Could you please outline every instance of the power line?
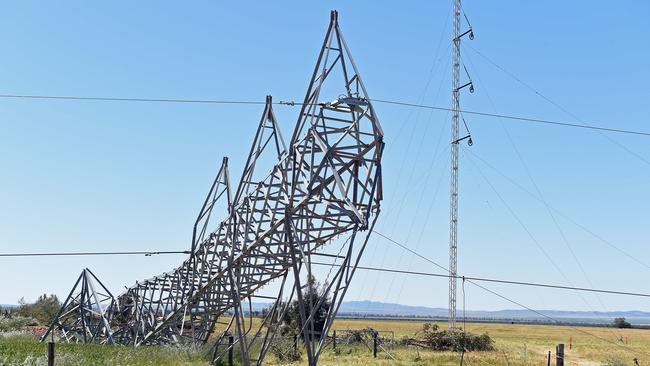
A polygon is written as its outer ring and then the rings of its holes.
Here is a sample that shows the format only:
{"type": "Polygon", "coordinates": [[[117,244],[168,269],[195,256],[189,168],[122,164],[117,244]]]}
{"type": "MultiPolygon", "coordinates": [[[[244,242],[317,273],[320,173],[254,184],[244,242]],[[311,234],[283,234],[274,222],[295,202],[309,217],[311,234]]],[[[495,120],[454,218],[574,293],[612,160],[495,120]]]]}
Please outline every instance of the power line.
{"type": "MultiPolygon", "coordinates": [[[[466,45],[473,51],[492,65],[531,91],[549,103],[575,120],[585,126],[590,126],[584,122],[574,114],[564,107],[543,94],[541,92],[522,80],[513,73],[507,70],[470,45],[466,45]]],[[[600,133],[602,137],[606,139],[631,155],[645,163],[650,165],[650,161],[643,156],[637,153],[615,140],[608,136],[596,131],[600,133]]]]}
{"type": "MultiPolygon", "coordinates": [[[[103,97],[70,96],[36,95],[0,94],[0,98],[23,99],[69,100],[86,101],[102,101],[135,102],[170,103],[189,104],[260,105],[266,104],[262,101],[191,99],[141,98],[103,97]]],[[[491,113],[478,111],[460,110],[461,113],[486,117],[501,118],[516,121],[559,126],[594,130],[650,137],[650,132],[622,129],[611,128],[586,124],[578,124],[552,120],[510,115],[491,113]]],[[[388,104],[397,105],[408,107],[445,111],[451,111],[451,108],[430,105],[411,103],[380,99],[370,99],[371,101],[388,104]]],[[[290,106],[303,105],[304,103],[289,101],[279,101],[272,104],[290,106]]]]}
{"type": "MultiPolygon", "coordinates": [[[[483,278],[479,279],[460,276],[472,284],[500,298],[534,313],[561,325],[561,321],[539,311],[533,309],[521,303],[511,299],[499,293],[477,283],[475,282],[488,280],[483,278]]],[[[579,328],[571,325],[570,327],[582,333],[598,339],[610,344],[615,345],[629,352],[635,352],[635,351],[625,346],[579,328]]],[[[379,234],[381,236],[396,244],[414,254],[437,266],[442,267],[432,260],[412,250],[392,239],[379,234]]],[[[579,288],[570,288],[579,291],[595,291],[595,289],[579,288]]],[[[648,297],[648,294],[637,294],[636,296],[648,297]]],[[[564,286],[558,286],[557,288],[566,287],[564,286]]],[[[493,282],[497,282],[501,280],[490,281],[493,282]]],[[[450,275],[440,275],[445,277],[450,275]]],[[[644,354],[650,355],[644,352],[640,352],[644,354]]],[[[532,285],[532,283],[528,283],[527,285],[532,285]]],[[[527,283],[521,282],[522,285],[527,283]]]]}
{"type": "Polygon", "coordinates": [[[190,254],[190,251],[122,251],[120,252],[54,252],[32,253],[0,253],[0,257],[26,257],[49,256],[88,256],[111,255],[141,255],[150,256],[154,255],[175,254],[190,254]]]}
{"type": "MultiPolygon", "coordinates": [[[[566,286],[543,283],[509,280],[481,277],[464,276],[426,272],[367,266],[357,266],[358,269],[382,272],[406,274],[423,276],[447,278],[454,277],[458,279],[506,284],[538,287],[601,293],[641,297],[650,297],[650,294],[631,292],[601,289],[566,286]]],[[[121,251],[119,252],[52,252],[30,253],[0,253],[0,257],[25,257],[48,256],[92,256],[115,255],[144,255],[149,256],[154,255],[177,254],[190,254],[190,251],[121,251]]],[[[387,237],[375,231],[372,231],[417,256],[432,263],[445,270],[447,269],[439,265],[430,259],[387,237]]],[[[311,262],[311,264],[323,266],[341,266],[337,264],[319,262],[311,262]]]]}
{"type": "MultiPolygon", "coordinates": [[[[549,205],[552,210],[561,216],[598,240],[612,248],[632,260],[644,267],[650,270],[650,265],[637,258],[637,256],[631,254],[590,230],[554,207],[549,205]]],[[[465,148],[465,151],[472,155],[489,168],[516,187],[536,200],[542,202],[540,198],[504,173],[470,150],[465,148]]]]}
{"type": "MultiPolygon", "coordinates": [[[[459,112],[466,114],[488,117],[500,118],[524,122],[553,125],[560,126],[604,131],[643,136],[650,136],[650,132],[621,129],[610,128],[584,124],[579,124],[550,120],[533,118],[500,114],[476,111],[462,110],[459,112]]],[[[444,111],[450,111],[452,108],[441,107],[429,105],[402,102],[376,99],[371,99],[372,101],[389,104],[399,105],[409,107],[423,108],[444,111]]]]}
{"type": "Polygon", "coordinates": [[[41,95],[26,95],[4,94],[0,94],[0,98],[27,99],[39,99],[62,100],[100,101],[140,102],[172,103],[206,104],[234,104],[263,105],[266,103],[262,101],[245,101],[223,100],[195,99],[170,99],[148,98],[137,98],[115,97],[97,97],[75,96],[63,96],[41,95]]]}
{"type": "MultiPolygon", "coordinates": [[[[573,249],[557,220],[543,194],[536,182],[520,152],[505,125],[502,124],[501,126],[506,136],[532,184],[536,190],[540,200],[544,205],[553,223],[560,235],[565,245],[587,281],[589,287],[593,288],[595,287],[592,282],[573,249]]],[[[480,82],[481,86],[484,90],[494,113],[498,113],[494,102],[489,92],[478,73],[476,75],[480,82]]],[[[582,294],[578,292],[578,295],[585,305],[593,311],[595,310],[582,294]]],[[[594,294],[597,300],[605,311],[609,311],[598,294],[594,294]]],[[[566,276],[565,279],[570,286],[575,286],[566,276]]],[[[537,92],[537,94],[550,101],[548,98],[544,97],[541,93],[537,92]]],[[[471,58],[468,58],[469,63],[474,66],[471,58]]],[[[478,166],[476,168],[482,176],[483,174],[478,166]]],[[[602,135],[602,131],[594,131],[602,135]]],[[[610,330],[613,335],[618,336],[614,332],[610,330]]]]}
{"type": "Polygon", "coordinates": [[[372,232],[380,236],[407,251],[414,255],[415,255],[428,262],[444,270],[445,271],[449,272],[449,269],[424,256],[411,249],[391,238],[375,230],[372,232]]]}
{"type": "MultiPolygon", "coordinates": [[[[533,309],[521,303],[511,299],[494,291],[472,281],[467,280],[472,284],[500,298],[523,308],[534,313],[550,320],[558,324],[562,322],[539,311],[533,309]]],[[[635,351],[621,344],[611,341],[607,339],[574,326],[569,326],[575,330],[603,341],[610,344],[615,345],[627,351],[634,353],[635,351]]],[[[636,351],[647,355],[649,354],[641,351],[636,351]]]]}
{"type": "MultiPolygon", "coordinates": [[[[357,269],[372,271],[413,275],[430,277],[453,278],[470,281],[497,283],[504,284],[537,287],[558,289],[563,290],[571,290],[619,295],[642,297],[650,297],[650,294],[601,289],[578,287],[533,282],[506,280],[491,278],[477,277],[445,274],[426,272],[369,266],[357,266],[357,269]]],[[[329,266],[340,266],[340,264],[336,264],[319,262],[311,262],[312,265],[329,266]]]]}

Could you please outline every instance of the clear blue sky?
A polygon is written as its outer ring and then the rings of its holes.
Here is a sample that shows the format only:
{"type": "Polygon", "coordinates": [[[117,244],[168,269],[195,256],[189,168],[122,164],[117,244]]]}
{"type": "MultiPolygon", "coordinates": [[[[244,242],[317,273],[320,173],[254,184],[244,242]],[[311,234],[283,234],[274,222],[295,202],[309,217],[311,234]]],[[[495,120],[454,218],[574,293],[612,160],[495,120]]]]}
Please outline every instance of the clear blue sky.
{"type": "MultiPolygon", "coordinates": [[[[299,100],[303,95],[333,7],[339,10],[341,26],[372,98],[450,106],[450,1],[392,2],[262,2],[251,4],[200,2],[188,4],[153,2],[113,2],[109,4],[21,2],[3,4],[0,14],[0,94],[24,94],[261,100],[270,92],[276,99],[299,100]]],[[[233,177],[239,173],[262,107],[0,99],[0,252],[139,250],[182,250],[190,247],[192,222],[224,154],[230,157],[233,177]]],[[[650,138],[556,127],[532,125],[466,115],[476,144],[462,150],[460,176],[459,273],[470,275],[569,284],[646,292],[649,269],[626,257],[571,222],[567,217],[649,265],[650,138]],[[544,200],[552,211],[484,164],[480,158],[544,200]]],[[[650,7],[646,1],[627,1],[624,6],[610,2],[516,1],[487,2],[467,0],[464,4],[477,38],[466,43],[587,123],[648,131],[650,77],[647,17],[650,7]]],[[[385,202],[378,229],[446,266],[448,246],[449,115],[376,103],[385,134],[385,202]]],[[[117,294],[127,285],[170,269],[183,260],[180,256],[0,259],[0,303],[14,303],[23,296],[30,301],[43,292],[65,295],[83,266],[89,267],[117,294]]],[[[462,108],[577,122],[573,118],[486,61],[471,48],[463,48],[464,60],[476,84],[475,94],[463,93],[462,108]]],[[[347,298],[444,307],[447,303],[447,280],[360,273],[347,298]]],[[[574,293],[490,285],[493,289],[535,308],[598,310],[631,309],[650,310],[650,302],[636,298],[579,296],[574,293]]],[[[413,258],[385,240],[373,239],[363,264],[439,272],[435,267],[413,258]]],[[[516,307],[469,285],[466,289],[468,309],[495,309],[516,307]]],[[[289,135],[299,111],[293,107],[276,107],[285,136],[289,135]]]]}

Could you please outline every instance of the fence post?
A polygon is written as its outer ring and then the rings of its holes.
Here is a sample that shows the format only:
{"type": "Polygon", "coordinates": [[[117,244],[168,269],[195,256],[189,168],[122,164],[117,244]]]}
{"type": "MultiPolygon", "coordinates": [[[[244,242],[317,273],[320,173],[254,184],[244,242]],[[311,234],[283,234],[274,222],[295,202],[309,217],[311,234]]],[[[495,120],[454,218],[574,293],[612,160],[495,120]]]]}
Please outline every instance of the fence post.
{"type": "Polygon", "coordinates": [[[336,341],[337,343],[336,334],[336,330],[333,330],[333,348],[335,351],[336,347],[336,341]]]}
{"type": "Polygon", "coordinates": [[[229,366],[234,366],[234,338],[231,334],[228,339],[229,345],[228,358],[229,366]]]}
{"type": "Polygon", "coordinates": [[[556,365],[559,366],[564,366],[564,344],[558,344],[556,348],[556,365]]]}
{"type": "Polygon", "coordinates": [[[48,342],[48,366],[54,366],[55,352],[55,344],[53,341],[49,341],[51,342],[48,342]]]}
{"type": "Polygon", "coordinates": [[[551,360],[551,351],[549,349],[548,353],[547,364],[547,366],[550,366],[551,360]]]}
{"type": "Polygon", "coordinates": [[[378,332],[374,331],[376,332],[373,332],[373,357],[376,358],[377,356],[377,349],[378,343],[377,336],[378,332]]]}

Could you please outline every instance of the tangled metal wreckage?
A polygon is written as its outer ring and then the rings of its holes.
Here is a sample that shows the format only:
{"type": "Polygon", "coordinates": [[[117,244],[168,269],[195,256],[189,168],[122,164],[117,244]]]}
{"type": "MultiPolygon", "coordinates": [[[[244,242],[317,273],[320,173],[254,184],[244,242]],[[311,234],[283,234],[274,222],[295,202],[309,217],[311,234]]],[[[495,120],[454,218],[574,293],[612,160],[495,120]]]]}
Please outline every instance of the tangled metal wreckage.
{"type": "Polygon", "coordinates": [[[185,344],[200,345],[214,339],[214,359],[220,359],[232,346],[239,351],[244,364],[261,364],[271,344],[279,338],[279,325],[293,298],[298,300],[305,350],[310,365],[315,365],[324,347],[329,329],[349,286],[378,216],[382,194],[381,158],[384,145],[382,129],[340,29],[336,10],[332,11],[329,25],[289,146],[284,143],[273,110],[273,102],[269,96],[239,183],[236,188],[230,185],[227,157],[223,162],[195,223],[190,256],[176,269],[135,284],[115,298],[88,268],[83,271],[43,339],[54,335],[67,342],[102,343],[120,345],[185,344]],[[324,256],[333,261],[322,293],[315,303],[302,302],[314,256],[324,256]],[[274,289],[273,304],[259,325],[253,326],[250,308],[252,298],[269,298],[258,293],[263,286],[274,289]],[[315,330],[313,316],[328,297],[331,301],[322,332],[315,330]],[[227,218],[217,224],[209,225],[216,207],[227,207],[227,218]],[[276,163],[266,175],[257,173],[263,155],[276,163]],[[321,250],[330,243],[339,254],[326,254],[321,250]],[[226,335],[234,335],[234,344],[225,344],[226,335]]]}

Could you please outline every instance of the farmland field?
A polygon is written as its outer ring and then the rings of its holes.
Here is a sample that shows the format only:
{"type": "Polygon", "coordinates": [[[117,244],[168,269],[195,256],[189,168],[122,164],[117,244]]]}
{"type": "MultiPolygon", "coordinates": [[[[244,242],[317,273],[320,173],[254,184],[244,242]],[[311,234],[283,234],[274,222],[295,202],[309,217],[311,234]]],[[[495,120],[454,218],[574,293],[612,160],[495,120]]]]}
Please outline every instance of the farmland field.
{"type": "MultiPolygon", "coordinates": [[[[564,343],[566,348],[566,365],[635,365],[633,359],[637,358],[640,365],[650,365],[650,331],[638,329],[623,329],[537,325],[478,323],[467,323],[467,330],[474,333],[488,333],[495,341],[495,351],[465,353],[465,365],[545,365],[548,351],[554,352],[556,343],[564,343]]],[[[57,344],[57,365],[209,365],[205,349],[197,350],[170,347],[141,347],[136,349],[125,347],[71,345],[57,344]]],[[[380,351],[377,359],[373,359],[371,351],[364,345],[347,345],[339,343],[335,352],[330,347],[321,355],[321,365],[459,365],[459,354],[452,352],[435,352],[403,346],[385,346],[388,353],[380,351]]],[[[38,343],[36,337],[15,332],[0,333],[0,365],[45,365],[46,345],[38,343]]],[[[346,329],[359,329],[370,327],[382,332],[381,336],[398,340],[405,336],[413,337],[422,327],[422,321],[347,319],[338,319],[334,325],[338,335],[345,334],[346,329]]],[[[280,365],[275,356],[270,352],[266,359],[268,365],[280,365]]],[[[293,365],[305,364],[304,360],[293,365]]]]}
{"type": "MultiPolygon", "coordinates": [[[[553,354],[558,343],[564,343],[566,348],[565,365],[596,365],[607,364],[618,365],[613,361],[621,361],[620,365],[634,365],[633,358],[637,358],[640,365],[650,365],[650,331],[638,329],[618,329],[598,327],[576,327],[544,325],[503,324],[487,323],[467,323],[466,330],[473,333],[488,333],[495,342],[496,351],[490,352],[474,352],[464,354],[469,365],[481,364],[498,365],[546,365],[546,359],[549,349],[553,354]],[[569,350],[570,339],[573,349],[569,350]],[[627,336],[628,345],[624,344],[627,336]]],[[[370,326],[379,331],[385,330],[394,331],[396,338],[412,335],[422,327],[422,322],[412,321],[370,320],[345,320],[335,321],[334,329],[359,328],[370,326]]],[[[459,365],[459,355],[455,353],[448,353],[420,351],[421,362],[415,362],[416,353],[414,349],[395,348],[397,362],[393,363],[387,361],[383,364],[459,365]]],[[[361,365],[364,361],[350,361],[344,364],[361,365]]],[[[447,323],[439,323],[442,329],[447,323]]],[[[330,361],[330,357],[322,359],[330,361]]]]}

